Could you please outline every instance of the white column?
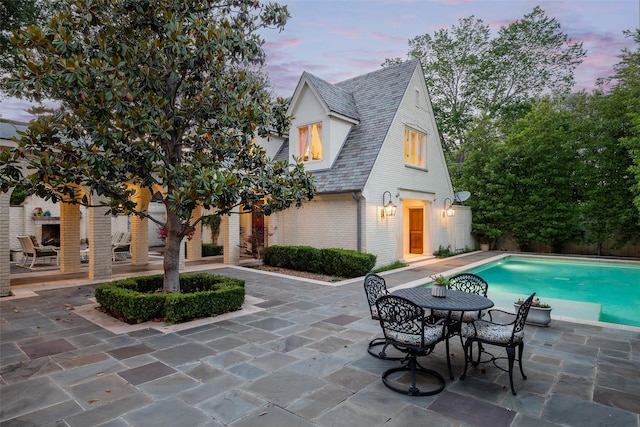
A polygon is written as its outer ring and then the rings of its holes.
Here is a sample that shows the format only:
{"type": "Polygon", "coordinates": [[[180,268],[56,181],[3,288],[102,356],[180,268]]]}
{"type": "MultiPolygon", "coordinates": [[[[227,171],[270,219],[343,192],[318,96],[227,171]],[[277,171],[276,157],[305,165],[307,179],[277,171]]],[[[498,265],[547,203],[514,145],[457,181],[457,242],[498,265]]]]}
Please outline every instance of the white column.
{"type": "Polygon", "coordinates": [[[75,272],[79,272],[81,268],[80,249],[80,207],[76,204],[60,203],[60,244],[61,248],[60,253],[60,271],[66,273],[75,272]]]}
{"type": "Polygon", "coordinates": [[[4,193],[0,192],[0,296],[7,296],[11,295],[10,284],[10,211],[10,197],[11,191],[4,193]]]}
{"type": "MultiPolygon", "coordinates": [[[[196,227],[195,232],[191,240],[187,240],[187,260],[196,260],[202,258],[202,222],[199,222],[196,227]]],[[[197,219],[201,216],[203,210],[201,206],[198,206],[193,210],[191,218],[192,220],[197,219]]]]}
{"type": "MultiPolygon", "coordinates": [[[[109,210],[108,206],[94,207],[88,209],[88,226],[89,254],[89,279],[110,279],[112,274],[112,259],[111,236],[111,217],[104,214],[109,210]]],[[[92,204],[96,205],[102,200],[107,200],[93,196],[92,204]]]]}
{"type": "MultiPolygon", "coordinates": [[[[139,216],[131,215],[131,234],[132,236],[130,250],[132,258],[132,265],[147,265],[149,258],[148,218],[141,219],[139,216]]],[[[148,211],[148,205],[151,199],[151,193],[147,190],[136,187],[136,192],[132,198],[136,203],[137,210],[148,211]]]]}
{"type": "MultiPolygon", "coordinates": [[[[186,238],[183,238],[181,242],[180,241],[179,261],[179,271],[181,272],[185,270],[186,263],[185,260],[185,249],[186,245],[185,244],[186,238]]],[[[166,257],[166,252],[165,255],[166,257]]]]}
{"type": "Polygon", "coordinates": [[[231,215],[226,215],[222,217],[221,227],[224,229],[224,264],[239,265],[240,257],[240,226],[239,209],[235,208],[231,215]]]}

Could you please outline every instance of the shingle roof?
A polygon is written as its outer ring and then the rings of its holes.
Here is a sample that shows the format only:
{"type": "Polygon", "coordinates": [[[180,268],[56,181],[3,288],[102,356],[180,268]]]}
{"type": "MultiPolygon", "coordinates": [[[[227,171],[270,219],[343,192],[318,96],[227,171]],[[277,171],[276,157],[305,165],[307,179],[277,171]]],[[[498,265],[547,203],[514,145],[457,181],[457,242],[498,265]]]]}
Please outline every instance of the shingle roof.
{"type": "MultiPolygon", "coordinates": [[[[312,172],[317,179],[318,193],[331,193],[363,190],[382,145],[415,70],[420,65],[418,60],[411,60],[398,65],[388,67],[360,76],[355,77],[333,85],[307,73],[307,77],[330,108],[347,108],[337,112],[352,117],[353,111],[348,109],[345,93],[350,94],[355,102],[355,111],[358,115],[360,122],[352,128],[338,156],[331,169],[312,172]],[[344,111],[351,111],[348,115],[344,111]]],[[[276,158],[289,158],[287,140],[276,158]]]]}
{"type": "Polygon", "coordinates": [[[302,77],[306,77],[311,85],[315,88],[317,92],[327,105],[330,111],[358,120],[360,119],[353,94],[335,85],[329,83],[305,71],[302,77]]]}

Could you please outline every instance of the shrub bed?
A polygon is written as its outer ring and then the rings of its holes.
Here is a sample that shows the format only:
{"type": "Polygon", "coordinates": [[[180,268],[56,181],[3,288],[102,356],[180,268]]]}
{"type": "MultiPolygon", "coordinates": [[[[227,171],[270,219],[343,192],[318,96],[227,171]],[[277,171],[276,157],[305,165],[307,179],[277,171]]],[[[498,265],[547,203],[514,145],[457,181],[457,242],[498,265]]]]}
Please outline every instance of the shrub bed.
{"type": "Polygon", "coordinates": [[[223,254],[223,246],[210,243],[203,243],[202,246],[202,256],[205,257],[221,255],[223,254]]]}
{"type": "Polygon", "coordinates": [[[263,254],[263,263],[270,266],[304,271],[348,278],[364,276],[375,266],[376,256],[372,254],[362,253],[352,250],[334,248],[320,249],[307,246],[276,246],[266,247],[263,254]]]}
{"type": "Polygon", "coordinates": [[[241,309],[244,299],[245,293],[243,280],[208,273],[180,274],[181,293],[168,293],[163,291],[163,275],[142,276],[123,279],[100,285],[96,288],[95,293],[96,300],[108,313],[129,323],[139,323],[154,319],[175,323],[191,320],[196,318],[212,316],[241,309]]]}

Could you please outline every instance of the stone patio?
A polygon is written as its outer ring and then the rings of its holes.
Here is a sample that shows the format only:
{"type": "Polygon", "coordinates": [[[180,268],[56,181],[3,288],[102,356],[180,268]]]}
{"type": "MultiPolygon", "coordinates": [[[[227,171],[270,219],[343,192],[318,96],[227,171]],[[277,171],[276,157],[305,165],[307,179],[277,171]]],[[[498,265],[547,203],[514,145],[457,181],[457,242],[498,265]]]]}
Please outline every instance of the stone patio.
{"type": "MultiPolygon", "coordinates": [[[[360,279],[326,284],[236,267],[199,265],[198,269],[245,279],[249,306],[245,310],[191,325],[148,325],[118,333],[92,318],[94,284],[64,282],[64,287],[38,287],[34,281],[34,292],[0,300],[0,425],[5,426],[150,426],[154,425],[259,427],[324,426],[640,426],[640,328],[614,328],[553,320],[549,328],[527,326],[524,367],[528,380],[514,374],[517,397],[510,394],[507,375],[491,365],[471,369],[464,381],[458,379],[464,364],[459,339],[450,341],[455,380],[447,380],[445,392],[429,397],[408,397],[391,391],[383,385],[379,375],[395,362],[375,359],[366,353],[367,343],[382,332],[370,316],[360,279]]],[[[475,262],[490,254],[474,253],[383,274],[390,288],[475,262]]],[[[439,345],[434,353],[420,360],[426,366],[446,373],[444,345],[439,345]]]]}

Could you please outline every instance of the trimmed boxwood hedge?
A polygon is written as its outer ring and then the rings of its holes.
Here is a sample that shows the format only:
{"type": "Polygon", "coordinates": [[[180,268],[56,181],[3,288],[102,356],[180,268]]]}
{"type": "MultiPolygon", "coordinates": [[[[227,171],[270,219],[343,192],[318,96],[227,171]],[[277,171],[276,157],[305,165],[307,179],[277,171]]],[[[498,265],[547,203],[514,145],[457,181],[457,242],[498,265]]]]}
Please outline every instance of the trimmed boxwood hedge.
{"type": "Polygon", "coordinates": [[[205,257],[221,255],[223,254],[223,246],[211,243],[203,243],[202,246],[202,256],[205,257]]]}
{"type": "Polygon", "coordinates": [[[163,291],[163,275],[141,276],[114,281],[98,286],[95,291],[96,300],[108,313],[129,323],[140,323],[148,320],[159,319],[174,323],[182,322],[202,317],[212,316],[240,309],[244,301],[245,293],[243,280],[208,273],[180,274],[181,293],[168,293],[163,291]]]}
{"type": "Polygon", "coordinates": [[[375,266],[376,256],[372,254],[358,252],[353,250],[334,248],[319,249],[307,246],[280,246],[276,245],[265,248],[263,254],[263,264],[276,267],[285,268],[348,278],[364,276],[375,266]]]}

